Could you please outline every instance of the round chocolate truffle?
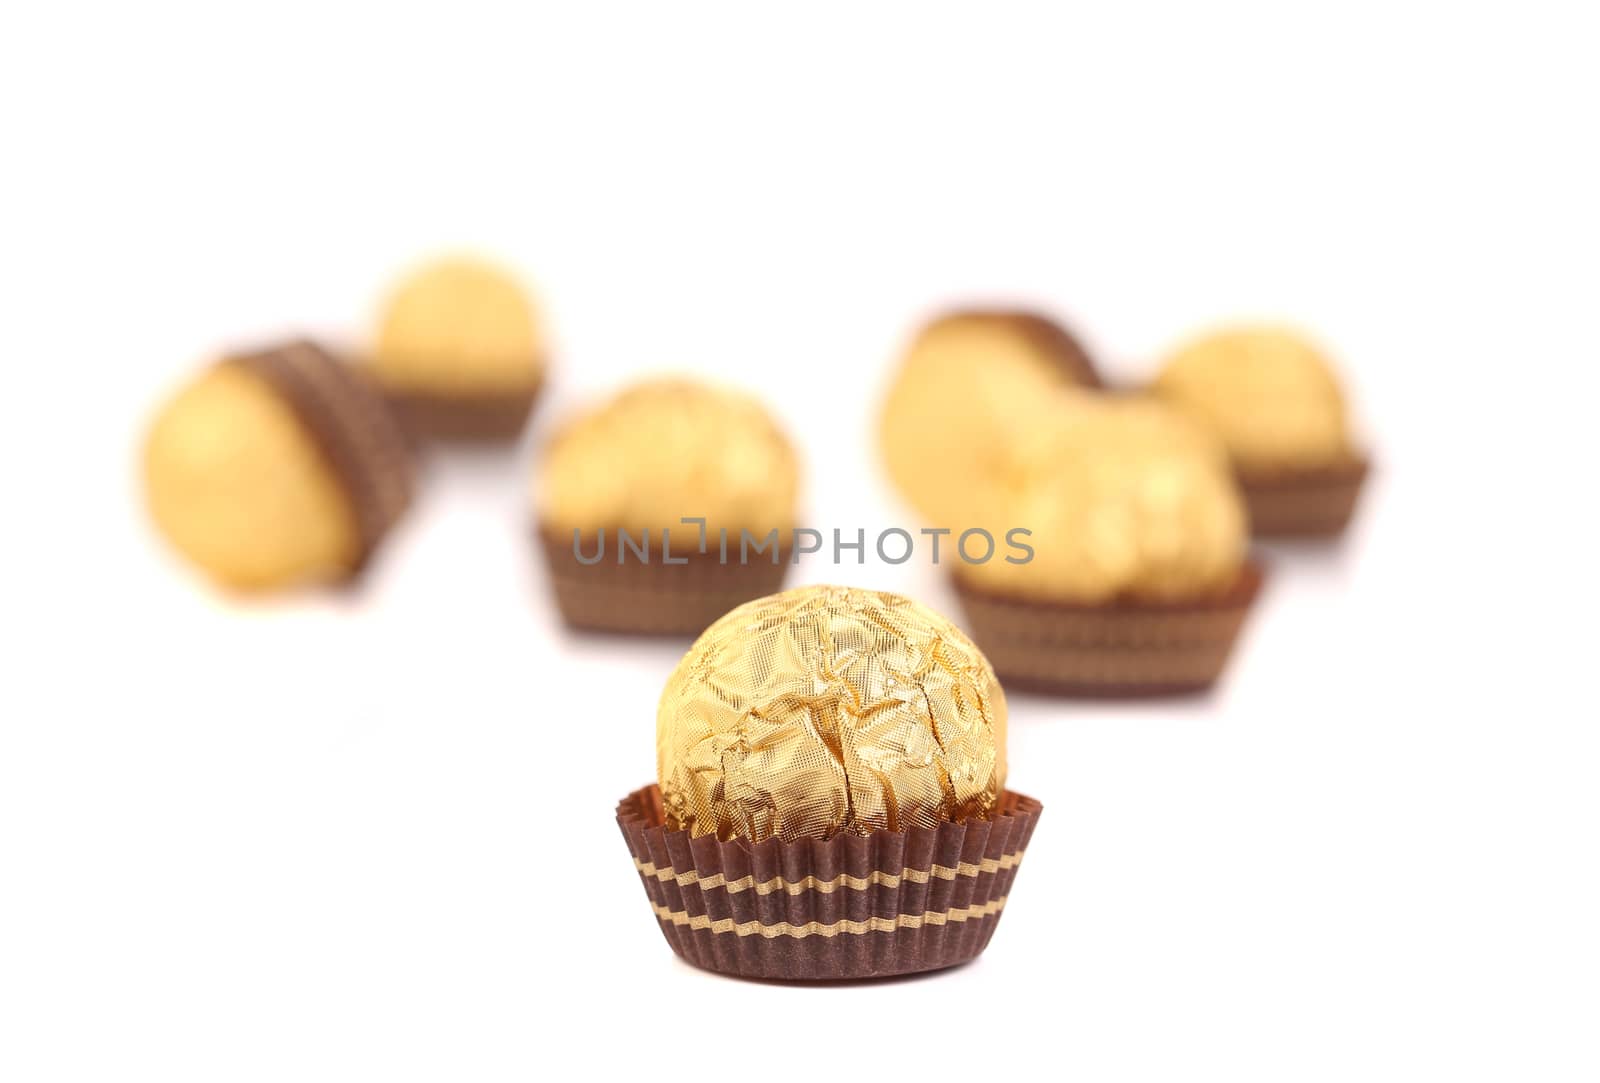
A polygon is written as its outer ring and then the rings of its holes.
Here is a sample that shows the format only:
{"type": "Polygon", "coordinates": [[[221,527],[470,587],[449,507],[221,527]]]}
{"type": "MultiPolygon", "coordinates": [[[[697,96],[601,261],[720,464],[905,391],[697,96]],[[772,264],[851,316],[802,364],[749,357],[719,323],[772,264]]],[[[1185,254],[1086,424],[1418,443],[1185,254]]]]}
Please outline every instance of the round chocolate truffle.
{"type": "Polygon", "coordinates": [[[1085,352],[1063,328],[1040,315],[1008,311],[962,311],[934,320],[917,335],[901,362],[886,399],[879,426],[880,445],[891,480],[918,513],[937,525],[965,527],[972,492],[1003,466],[1017,430],[1070,389],[1098,386],[1098,378],[1085,352]]]}
{"type": "Polygon", "coordinates": [[[760,403],[739,392],[683,379],[663,378],[639,383],[565,423],[551,440],[537,476],[536,502],[541,525],[558,533],[589,532],[603,528],[690,533],[679,524],[683,517],[704,517],[710,535],[725,527],[736,538],[741,528],[765,535],[770,530],[788,531],[795,521],[799,463],[790,442],[760,403]]]}
{"type": "Polygon", "coordinates": [[[959,564],[957,574],[973,586],[1000,594],[1043,601],[1097,603],[1123,598],[1168,601],[1198,598],[1226,591],[1235,581],[1246,559],[1247,533],[1244,510],[1222,446],[1206,429],[1157,401],[1127,397],[1082,396],[1061,405],[1052,423],[1033,427],[1019,436],[1018,449],[1006,472],[983,489],[981,516],[997,538],[1018,527],[1030,530],[1031,559],[1017,564],[998,555],[986,562],[959,564]]]}
{"type": "Polygon", "coordinates": [[[993,670],[971,639],[938,613],[897,594],[830,586],[807,586],[752,601],[727,613],[702,634],[673,672],[659,702],[657,732],[659,779],[667,828],[723,838],[791,840],[934,826],[990,817],[998,807],[1005,779],[1006,704],[993,670]]]}
{"type": "Polygon", "coordinates": [[[381,319],[376,346],[370,362],[372,373],[388,391],[447,395],[518,394],[539,386],[546,364],[541,328],[531,299],[513,274],[492,264],[475,258],[453,257],[425,265],[401,281],[389,298],[381,319]]]}
{"type": "Polygon", "coordinates": [[[1344,396],[1328,357],[1297,332],[1274,326],[1239,326],[1203,336],[1177,350],[1167,362],[1152,385],[1155,393],[1209,425],[1220,437],[1241,474],[1257,474],[1322,467],[1346,462],[1353,458],[1344,396]]]}
{"type": "Polygon", "coordinates": [[[377,398],[352,371],[311,344],[304,342],[226,360],[202,372],[160,409],[148,433],[142,460],[147,503],[156,525],[178,551],[222,585],[243,590],[265,590],[347,579],[356,571],[411,498],[410,466],[404,440],[377,398]]]}

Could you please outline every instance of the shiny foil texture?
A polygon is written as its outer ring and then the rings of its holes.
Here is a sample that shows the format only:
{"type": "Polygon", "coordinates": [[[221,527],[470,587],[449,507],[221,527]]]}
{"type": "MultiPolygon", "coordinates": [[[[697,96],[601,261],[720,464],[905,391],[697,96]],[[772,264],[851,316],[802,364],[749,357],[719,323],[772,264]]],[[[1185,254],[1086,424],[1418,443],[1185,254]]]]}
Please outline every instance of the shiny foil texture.
{"type": "Polygon", "coordinates": [[[604,403],[569,420],[549,443],[536,480],[535,500],[542,525],[562,531],[619,528],[657,532],[671,528],[674,539],[696,539],[697,527],[681,525],[682,517],[704,517],[714,545],[717,530],[727,528],[737,544],[738,530],[747,529],[759,536],[777,528],[785,537],[795,521],[798,486],[798,458],[788,439],[759,401],[739,392],[686,379],[658,378],[635,384],[604,403]]]}
{"type": "Polygon", "coordinates": [[[1021,564],[998,557],[983,563],[959,563],[956,573],[973,586],[1018,598],[1079,603],[1105,603],[1123,598],[1164,601],[1190,600],[1228,591],[1241,571],[1247,547],[1247,526],[1243,505],[1221,443],[1203,426],[1155,400],[1131,396],[1084,395],[1058,405],[1047,424],[1024,427],[1014,435],[1014,455],[975,496],[975,521],[1000,539],[1012,528],[1027,528],[1033,557],[1021,564]]]}
{"type": "Polygon", "coordinates": [[[997,808],[1005,779],[1006,704],[991,666],[971,640],[948,620],[902,595],[849,588],[810,585],[753,601],[730,611],[702,634],[670,676],[659,703],[657,733],[659,778],[667,827],[725,839],[822,838],[988,818],[997,808]]]}

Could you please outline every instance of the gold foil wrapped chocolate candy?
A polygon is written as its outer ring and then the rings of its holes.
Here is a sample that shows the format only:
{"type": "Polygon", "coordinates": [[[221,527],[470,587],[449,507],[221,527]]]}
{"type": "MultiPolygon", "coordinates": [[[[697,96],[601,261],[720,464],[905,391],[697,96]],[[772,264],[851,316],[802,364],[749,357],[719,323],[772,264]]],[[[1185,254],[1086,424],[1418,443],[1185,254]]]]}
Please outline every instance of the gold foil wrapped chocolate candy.
{"type": "Polygon", "coordinates": [[[1165,406],[1148,400],[1083,396],[1059,409],[1051,424],[1031,430],[1007,472],[983,492],[982,513],[992,530],[1026,528],[1033,558],[1022,562],[999,560],[958,566],[953,577],[973,634],[1008,686],[1072,695],[1145,695],[1203,689],[1219,678],[1260,582],[1260,571],[1247,562],[1244,513],[1225,455],[1214,437],[1165,406]]]}
{"type": "Polygon", "coordinates": [[[1005,703],[986,660],[960,631],[926,608],[896,595],[834,587],[808,587],[754,601],[729,613],[704,633],[668,681],[657,716],[661,782],[631,793],[617,806],[617,818],[660,929],[675,952],[694,965],[729,975],[790,980],[866,978],[936,969],[968,961],[984,950],[997,926],[1042,806],[1030,798],[1004,790],[1005,703]]]}
{"type": "Polygon", "coordinates": [[[971,492],[1005,468],[1015,435],[1071,388],[1096,387],[1100,382],[1085,351],[1063,328],[1044,317],[1028,312],[976,310],[957,312],[935,320],[919,332],[898,367],[880,418],[879,441],[885,464],[896,487],[924,518],[939,526],[956,527],[966,516],[971,492]]]}
{"type": "Polygon", "coordinates": [[[747,603],[707,628],[668,680],[659,704],[657,730],[659,774],[667,827],[722,838],[797,840],[879,830],[896,831],[987,817],[997,808],[1004,782],[1005,700],[990,665],[968,637],[940,615],[899,595],[836,587],[805,587],[747,603]]]}
{"type": "Polygon", "coordinates": [[[712,535],[721,529],[787,533],[795,521],[799,462],[789,441],[760,402],[738,391],[686,379],[658,378],[633,385],[606,402],[565,422],[548,445],[538,474],[536,499],[542,524],[566,533],[611,528],[692,531],[679,523],[684,516],[705,518],[712,535]]]}
{"type": "Polygon", "coordinates": [[[1345,398],[1331,362],[1316,346],[1294,331],[1272,326],[1238,326],[1202,336],[1175,352],[1155,379],[1152,391],[1211,426],[1229,450],[1248,506],[1252,532],[1264,536],[1330,536],[1342,531],[1351,518],[1368,469],[1366,457],[1356,450],[1350,435],[1345,398]]]}
{"type": "Polygon", "coordinates": [[[1051,421],[1018,439],[1018,453],[982,493],[981,512],[996,537],[1017,526],[1027,529],[1033,558],[1022,563],[999,559],[959,566],[957,574],[978,588],[1044,601],[1098,603],[1114,599],[1187,600],[1225,592],[1238,576],[1247,547],[1244,511],[1221,445],[1209,432],[1157,401],[1128,397],[1082,396],[1063,405],[1051,421]]]}
{"type": "Polygon", "coordinates": [[[400,282],[386,301],[368,369],[413,431],[433,438],[478,440],[507,439],[519,433],[543,381],[547,364],[545,336],[538,313],[522,284],[509,272],[487,261],[470,257],[450,257],[422,266],[400,282]]]}
{"type": "Polygon", "coordinates": [[[260,591],[347,580],[355,574],[410,503],[413,482],[409,448],[382,402],[359,375],[312,343],[302,341],[225,360],[203,371],[161,408],[147,434],[143,459],[144,490],[153,520],[174,547],[218,583],[235,589],[260,591]]]}
{"type": "Polygon", "coordinates": [[[1200,418],[1214,429],[1242,470],[1319,466],[1347,458],[1350,452],[1344,396],[1326,356],[1310,342],[1286,328],[1253,326],[1231,328],[1199,338],[1174,352],[1153,383],[1155,393],[1200,418]]]}
{"type": "Polygon", "coordinates": [[[790,562],[799,470],[794,449],[763,407],[742,393],[681,379],[657,379],[634,386],[564,425],[548,446],[535,482],[536,527],[549,567],[558,607],[569,626],[593,630],[670,635],[696,635],[733,606],[779,589],[790,562]]]}

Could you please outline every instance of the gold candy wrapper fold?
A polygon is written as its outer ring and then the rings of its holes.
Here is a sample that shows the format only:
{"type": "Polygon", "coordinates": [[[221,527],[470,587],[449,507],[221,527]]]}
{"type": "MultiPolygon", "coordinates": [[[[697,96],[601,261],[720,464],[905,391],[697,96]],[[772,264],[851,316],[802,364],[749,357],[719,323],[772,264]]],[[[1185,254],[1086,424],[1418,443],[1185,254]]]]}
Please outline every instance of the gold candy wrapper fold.
{"type": "Polygon", "coordinates": [[[701,635],[667,682],[658,709],[658,765],[666,827],[700,837],[791,840],[922,828],[989,817],[997,807],[1005,780],[1005,701],[993,670],[978,648],[953,623],[902,595],[815,585],[757,599],[729,612],[701,635]]]}

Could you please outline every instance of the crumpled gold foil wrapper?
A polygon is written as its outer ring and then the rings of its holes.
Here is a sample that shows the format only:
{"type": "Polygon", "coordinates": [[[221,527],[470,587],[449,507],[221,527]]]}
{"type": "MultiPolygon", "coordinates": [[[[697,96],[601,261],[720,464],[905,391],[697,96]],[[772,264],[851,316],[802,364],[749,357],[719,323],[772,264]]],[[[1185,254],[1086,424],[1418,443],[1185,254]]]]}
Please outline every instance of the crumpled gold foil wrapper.
{"type": "Polygon", "coordinates": [[[892,482],[919,514],[935,525],[959,529],[968,526],[970,493],[1008,467],[1017,434],[1028,427],[1032,419],[1049,413],[1060,399],[1074,395],[1097,379],[1087,358],[1067,333],[1035,314],[973,311],[954,313],[933,321],[920,331],[901,360],[880,416],[878,441],[892,482]]]}
{"type": "Polygon", "coordinates": [[[682,517],[705,517],[712,546],[719,528],[728,528],[736,546],[740,528],[759,537],[776,528],[785,536],[795,521],[799,471],[797,453],[762,404],[740,392],[680,378],[658,378],[631,386],[608,401],[569,420],[550,441],[537,476],[535,499],[542,525],[562,531],[610,528],[673,530],[675,547],[698,537],[697,527],[680,524],[682,517]]]}
{"type": "Polygon", "coordinates": [[[1014,597],[1095,604],[1122,598],[1177,601],[1224,592],[1233,585],[1244,563],[1248,538],[1244,508],[1223,447],[1207,429],[1159,402],[1141,397],[1084,395],[1059,404],[1046,424],[1023,427],[1015,435],[1011,460],[974,497],[972,517],[999,541],[1014,527],[1032,531],[1024,540],[1035,552],[1025,564],[1005,560],[1006,548],[984,564],[957,563],[956,572],[968,584],[1014,597]]]}
{"type": "Polygon", "coordinates": [[[659,703],[657,733],[659,778],[667,828],[729,838],[792,840],[923,827],[989,817],[997,807],[1005,780],[1006,704],[991,666],[967,636],[939,614],[901,595],[849,588],[811,585],[759,599],[732,610],[703,633],[670,676],[659,703]]]}
{"type": "Polygon", "coordinates": [[[1330,360],[1314,345],[1294,330],[1268,325],[1231,327],[1196,339],[1174,353],[1157,376],[1152,391],[1215,429],[1242,472],[1260,473],[1321,467],[1352,460],[1345,398],[1330,360]]]}

